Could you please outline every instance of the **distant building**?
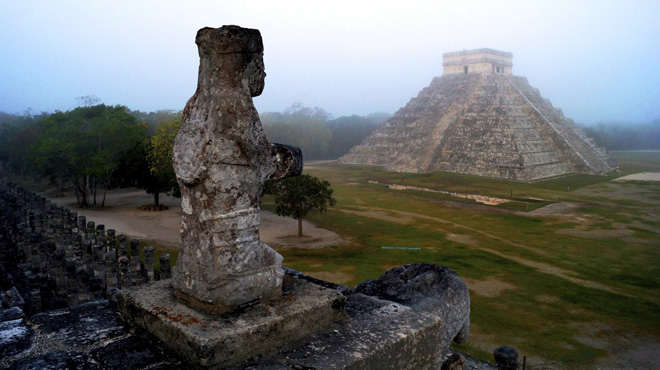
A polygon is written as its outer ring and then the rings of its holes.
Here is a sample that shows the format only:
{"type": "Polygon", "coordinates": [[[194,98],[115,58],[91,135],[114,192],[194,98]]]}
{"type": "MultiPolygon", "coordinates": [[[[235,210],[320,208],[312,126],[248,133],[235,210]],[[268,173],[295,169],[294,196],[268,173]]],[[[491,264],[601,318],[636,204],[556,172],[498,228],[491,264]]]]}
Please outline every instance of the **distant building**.
{"type": "Polygon", "coordinates": [[[522,77],[512,75],[512,53],[483,48],[443,54],[443,75],[436,78],[404,107],[346,155],[339,160],[343,163],[377,165],[391,171],[420,173],[436,171],[452,172],[529,182],[571,173],[606,174],[617,167],[617,161],[591,139],[569,118],[565,117],[560,109],[556,108],[522,77]]]}
{"type": "Polygon", "coordinates": [[[499,73],[508,75],[512,75],[512,62],[513,54],[509,52],[504,52],[487,48],[468,50],[444,53],[443,56],[443,75],[460,73],[465,74],[487,72],[499,73]]]}

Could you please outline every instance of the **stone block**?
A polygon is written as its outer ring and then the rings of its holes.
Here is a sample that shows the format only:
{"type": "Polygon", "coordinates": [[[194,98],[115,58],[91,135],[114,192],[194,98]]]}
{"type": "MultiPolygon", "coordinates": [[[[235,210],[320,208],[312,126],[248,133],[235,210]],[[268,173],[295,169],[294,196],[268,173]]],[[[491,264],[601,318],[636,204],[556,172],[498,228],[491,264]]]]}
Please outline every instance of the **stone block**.
{"type": "Polygon", "coordinates": [[[25,313],[18,307],[11,307],[11,308],[0,310],[0,322],[4,322],[7,321],[20,319],[25,317],[25,313]]]}
{"type": "Polygon", "coordinates": [[[237,311],[221,315],[212,315],[194,310],[177,301],[170,280],[163,280],[133,289],[123,290],[118,295],[118,308],[123,321],[138,332],[159,339],[163,345],[195,365],[216,369],[238,365],[256,356],[272,353],[313,334],[332,323],[343,319],[345,315],[346,298],[335,290],[324,288],[306,281],[287,276],[284,280],[282,296],[271,301],[241,307],[237,311]]]}
{"type": "Polygon", "coordinates": [[[24,318],[7,321],[0,323],[0,359],[23,352],[31,346],[32,342],[33,333],[32,331],[26,322],[24,318]]]}
{"type": "Polygon", "coordinates": [[[80,347],[115,338],[125,334],[124,328],[115,310],[108,309],[109,305],[108,301],[100,300],[58,310],[39,313],[31,318],[32,322],[37,325],[42,333],[52,336],[58,347],[80,347]]]}
{"type": "Polygon", "coordinates": [[[162,352],[159,348],[148,343],[133,336],[129,336],[110,343],[91,352],[94,359],[112,369],[143,369],[155,363],[161,362],[164,356],[162,352]]]}
{"type": "Polygon", "coordinates": [[[69,369],[102,370],[104,367],[92,361],[86,354],[76,351],[54,351],[26,358],[22,361],[17,362],[9,369],[16,370],[52,369],[69,369]]]}
{"type": "MultiPolygon", "coordinates": [[[[416,312],[408,306],[357,293],[349,296],[347,308],[349,319],[333,326],[329,331],[318,334],[300,346],[277,357],[275,362],[303,369],[393,369],[435,369],[440,368],[443,355],[442,350],[442,342],[443,322],[438,316],[425,312],[416,312]]],[[[265,369],[278,368],[274,365],[265,369]]]]}
{"type": "Polygon", "coordinates": [[[461,342],[465,340],[469,329],[469,291],[453,270],[441,266],[426,264],[413,264],[390,269],[377,280],[362,283],[348,296],[346,311],[349,318],[335,324],[326,331],[318,333],[292,349],[280,351],[277,355],[241,368],[253,370],[279,370],[285,365],[295,369],[346,369],[392,369],[440,369],[451,341],[461,342]]]}

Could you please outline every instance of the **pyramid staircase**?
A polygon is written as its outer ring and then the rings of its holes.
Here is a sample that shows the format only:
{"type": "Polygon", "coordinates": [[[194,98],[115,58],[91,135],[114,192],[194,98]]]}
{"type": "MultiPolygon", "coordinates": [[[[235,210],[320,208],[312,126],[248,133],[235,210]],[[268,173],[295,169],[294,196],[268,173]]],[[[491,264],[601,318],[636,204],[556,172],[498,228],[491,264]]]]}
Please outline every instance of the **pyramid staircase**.
{"type": "Polygon", "coordinates": [[[529,182],[570,173],[604,174],[616,168],[616,162],[604,149],[599,147],[547,100],[522,77],[484,72],[468,74],[449,74],[434,78],[429,87],[424,89],[380,128],[339,160],[343,163],[378,165],[392,171],[421,173],[436,171],[452,172],[529,182]]]}

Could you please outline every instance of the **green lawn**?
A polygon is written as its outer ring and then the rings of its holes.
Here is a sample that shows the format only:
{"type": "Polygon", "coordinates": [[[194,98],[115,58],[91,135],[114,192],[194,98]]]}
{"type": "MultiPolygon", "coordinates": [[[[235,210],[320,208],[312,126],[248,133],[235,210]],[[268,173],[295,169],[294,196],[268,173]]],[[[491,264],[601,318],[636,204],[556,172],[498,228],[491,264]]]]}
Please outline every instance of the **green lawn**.
{"type": "MultiPolygon", "coordinates": [[[[559,364],[564,367],[589,367],[610,353],[625,336],[615,334],[625,332],[660,339],[660,187],[657,183],[637,182],[630,183],[608,182],[614,178],[634,172],[660,170],[660,156],[634,153],[619,154],[621,171],[607,176],[572,175],[530,184],[444,173],[422,174],[403,174],[384,171],[375,167],[339,165],[333,162],[308,166],[305,172],[327,180],[332,184],[338,204],[323,214],[313,214],[308,218],[321,227],[335,231],[349,240],[344,245],[323,249],[280,248],[285,258],[285,265],[312,275],[337,276],[341,283],[351,287],[366,279],[375,279],[391,266],[419,262],[429,262],[451,267],[471,286],[472,320],[471,340],[457,349],[487,361],[492,361],[492,349],[504,344],[514,346],[527,357],[530,368],[559,364]],[[387,184],[403,184],[438,190],[511,198],[512,193],[515,202],[490,207],[476,206],[473,202],[439,193],[391,190],[369,180],[387,184]],[[577,207],[553,215],[535,215],[527,212],[557,202],[569,202],[577,207]],[[382,246],[416,247],[420,250],[381,249],[382,246]],[[595,340],[607,345],[594,345],[595,340]]],[[[263,207],[273,209],[270,200],[266,197],[263,207]]]]}

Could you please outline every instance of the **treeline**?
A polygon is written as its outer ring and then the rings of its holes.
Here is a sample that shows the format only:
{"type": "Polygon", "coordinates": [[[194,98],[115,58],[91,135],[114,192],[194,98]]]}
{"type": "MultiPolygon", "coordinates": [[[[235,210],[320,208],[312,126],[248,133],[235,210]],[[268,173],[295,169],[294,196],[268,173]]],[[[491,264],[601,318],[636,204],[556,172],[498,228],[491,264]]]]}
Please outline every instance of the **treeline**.
{"type": "MultiPolygon", "coordinates": [[[[106,190],[126,186],[138,186],[154,196],[154,205],[158,207],[160,194],[179,195],[179,190],[172,167],[172,144],[181,124],[181,112],[166,110],[147,112],[133,111],[124,106],[99,104],[100,100],[93,96],[79,98],[81,106],[70,111],[62,112],[33,114],[29,111],[22,116],[0,112],[0,174],[7,173],[36,179],[46,179],[57,186],[58,193],[63,193],[65,187],[73,189],[81,206],[104,205],[106,190]]],[[[351,147],[358,144],[390,115],[380,113],[367,116],[346,116],[335,119],[321,108],[308,108],[298,103],[281,113],[270,112],[260,115],[269,141],[282,143],[300,147],[306,160],[335,159],[347,153],[351,147]]]]}
{"type": "Polygon", "coordinates": [[[57,111],[51,114],[43,113],[33,115],[29,112],[22,116],[0,113],[0,172],[23,176],[32,176],[36,179],[46,179],[57,186],[58,193],[62,193],[65,187],[72,187],[80,205],[84,207],[99,203],[104,206],[106,190],[122,186],[137,186],[154,195],[154,203],[158,204],[159,194],[176,194],[178,190],[171,163],[171,144],[181,124],[180,112],[166,111],[146,114],[138,111],[133,111],[121,105],[112,106],[97,104],[88,106],[82,106],[66,112],[57,111]]]}
{"type": "Polygon", "coordinates": [[[305,160],[336,159],[344,155],[354,146],[359,144],[377,127],[387,120],[391,115],[384,113],[373,113],[365,117],[356,115],[344,116],[334,119],[331,115],[321,108],[316,107],[312,108],[296,103],[283,112],[266,112],[260,115],[264,129],[269,141],[301,147],[305,160]]]}
{"type": "Polygon", "coordinates": [[[599,145],[603,146],[609,150],[660,150],[660,120],[644,124],[622,123],[618,122],[612,123],[599,123],[593,126],[583,126],[582,128],[588,136],[594,138],[599,145]]]}

